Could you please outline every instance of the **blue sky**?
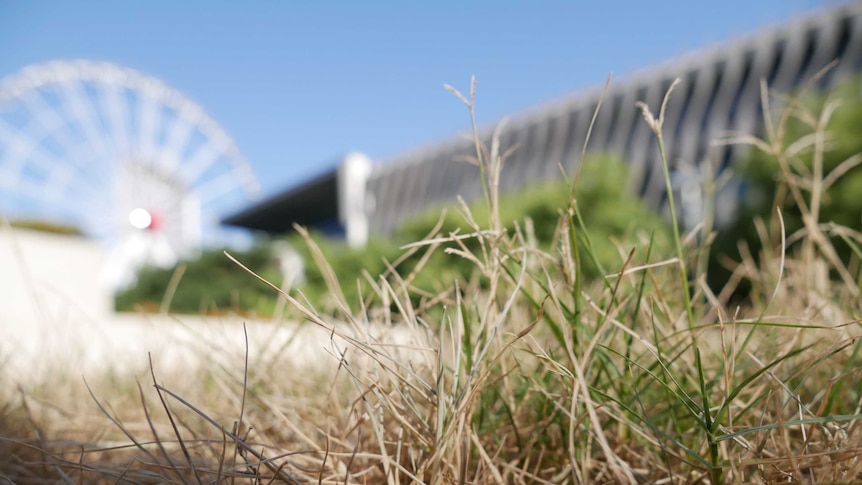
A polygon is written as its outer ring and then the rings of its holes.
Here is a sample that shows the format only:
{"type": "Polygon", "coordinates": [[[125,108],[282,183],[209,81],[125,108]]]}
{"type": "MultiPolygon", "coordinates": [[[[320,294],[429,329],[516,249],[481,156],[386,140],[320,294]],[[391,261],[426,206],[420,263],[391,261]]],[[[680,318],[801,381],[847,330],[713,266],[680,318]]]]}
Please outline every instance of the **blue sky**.
{"type": "Polygon", "coordinates": [[[468,129],[469,119],[463,106],[442,87],[445,82],[466,90],[471,75],[478,77],[478,118],[483,124],[579,90],[601,84],[611,70],[619,77],[659,61],[743,34],[833,2],[810,0],[723,0],[718,2],[617,0],[600,1],[356,2],[97,1],[49,2],[0,0],[0,76],[11,74],[29,64],[55,59],[80,58],[111,61],[158,77],[202,106],[235,140],[251,164],[267,194],[283,189],[330,166],[337,155],[357,149],[380,161],[468,129]]]}

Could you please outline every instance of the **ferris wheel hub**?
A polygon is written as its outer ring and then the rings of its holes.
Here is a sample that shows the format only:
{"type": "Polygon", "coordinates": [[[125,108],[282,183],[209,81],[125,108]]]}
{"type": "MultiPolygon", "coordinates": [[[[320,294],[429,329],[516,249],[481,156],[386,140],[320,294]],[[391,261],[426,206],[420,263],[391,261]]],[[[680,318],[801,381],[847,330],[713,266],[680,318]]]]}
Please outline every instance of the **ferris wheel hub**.
{"type": "Polygon", "coordinates": [[[150,228],[153,222],[153,217],[151,213],[147,210],[143,208],[138,207],[129,212],[129,222],[134,228],[139,229],[146,229],[150,228]]]}

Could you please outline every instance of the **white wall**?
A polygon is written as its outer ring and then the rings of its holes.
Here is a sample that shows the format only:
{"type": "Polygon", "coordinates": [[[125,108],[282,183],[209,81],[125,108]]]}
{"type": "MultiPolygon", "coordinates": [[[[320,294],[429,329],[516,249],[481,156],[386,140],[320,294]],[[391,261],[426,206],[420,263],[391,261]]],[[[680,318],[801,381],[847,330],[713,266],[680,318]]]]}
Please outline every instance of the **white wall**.
{"type": "Polygon", "coordinates": [[[6,324],[26,325],[33,322],[64,320],[74,317],[85,317],[96,318],[111,314],[113,306],[111,293],[100,280],[104,258],[103,251],[97,243],[78,236],[69,236],[12,228],[0,224],[0,328],[6,328],[6,324]]]}

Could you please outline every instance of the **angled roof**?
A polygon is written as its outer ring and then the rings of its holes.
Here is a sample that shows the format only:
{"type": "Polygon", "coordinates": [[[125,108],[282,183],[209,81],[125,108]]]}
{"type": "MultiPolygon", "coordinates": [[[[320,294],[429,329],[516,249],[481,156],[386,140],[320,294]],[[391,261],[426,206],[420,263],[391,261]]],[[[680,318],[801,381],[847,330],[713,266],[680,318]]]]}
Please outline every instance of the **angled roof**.
{"type": "Polygon", "coordinates": [[[326,171],[296,186],[291,187],[240,212],[227,217],[221,222],[225,224],[273,233],[283,233],[291,231],[294,223],[305,226],[312,227],[330,223],[338,218],[338,202],[337,167],[326,171]]]}

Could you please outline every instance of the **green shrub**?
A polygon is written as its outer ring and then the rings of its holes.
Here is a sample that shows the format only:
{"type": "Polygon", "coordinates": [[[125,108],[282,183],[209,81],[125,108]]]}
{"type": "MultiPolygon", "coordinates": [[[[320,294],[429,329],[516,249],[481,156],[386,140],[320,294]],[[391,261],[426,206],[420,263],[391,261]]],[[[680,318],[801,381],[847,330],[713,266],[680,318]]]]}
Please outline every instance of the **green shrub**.
{"type": "MultiPolygon", "coordinates": [[[[121,291],[115,297],[115,306],[118,311],[157,311],[166,294],[172,277],[180,264],[186,266],[170,304],[169,310],[178,313],[217,313],[226,311],[249,312],[269,314],[274,306],[277,296],[270,288],[256,281],[246,272],[225,256],[222,250],[207,250],[195,259],[181,262],[175,267],[166,269],[151,267],[144,268],[138,272],[136,283],[131,287],[121,291]]],[[[235,258],[260,275],[275,283],[280,283],[281,275],[269,248],[261,245],[246,251],[229,251],[235,258]]]]}

